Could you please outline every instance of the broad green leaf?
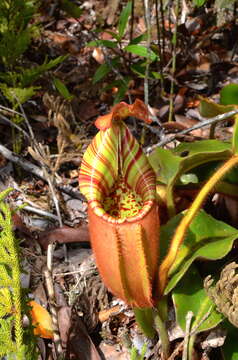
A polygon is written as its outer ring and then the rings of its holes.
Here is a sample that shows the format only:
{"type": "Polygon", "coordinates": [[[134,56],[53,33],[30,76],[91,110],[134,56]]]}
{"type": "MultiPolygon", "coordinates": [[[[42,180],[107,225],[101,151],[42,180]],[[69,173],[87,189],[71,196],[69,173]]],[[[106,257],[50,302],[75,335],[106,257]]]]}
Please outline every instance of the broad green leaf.
{"type": "Polygon", "coordinates": [[[200,7],[205,4],[205,2],[208,0],[193,0],[194,5],[198,7],[200,7]]]}
{"type": "Polygon", "coordinates": [[[226,105],[218,104],[211,100],[206,98],[200,97],[199,96],[200,100],[199,110],[202,116],[205,117],[209,118],[214,117],[220,114],[224,114],[225,113],[233,110],[237,108],[237,106],[235,105],[226,105]]]}
{"type": "MultiPolygon", "coordinates": [[[[238,236],[238,230],[221,221],[215,219],[204,211],[201,209],[190,226],[186,234],[184,241],[179,250],[174,263],[169,272],[169,280],[165,290],[165,294],[168,294],[176,285],[183,276],[195,259],[200,258],[211,260],[215,260],[223,258],[231,249],[234,241],[238,236]]],[[[183,214],[180,213],[174,217],[165,225],[161,227],[160,241],[161,247],[161,259],[167,253],[169,245],[175,229],[178,225],[182,218],[183,214]]]]}
{"type": "Polygon", "coordinates": [[[70,101],[71,100],[72,100],[74,96],[71,94],[70,93],[66,86],[60,79],[56,78],[55,79],[54,77],[53,82],[56,88],[59,92],[65,99],[70,101]]]}
{"type": "Polygon", "coordinates": [[[144,60],[142,62],[138,61],[140,62],[131,65],[130,68],[135,74],[141,78],[145,78],[145,76],[146,64],[144,60]]]}
{"type": "Polygon", "coordinates": [[[238,105],[238,84],[232,83],[222,88],[222,89],[220,92],[220,104],[225,105],[238,105]]]}
{"type": "Polygon", "coordinates": [[[225,160],[232,155],[231,150],[231,144],[216,140],[203,140],[192,143],[182,143],[173,150],[169,150],[161,148],[156,148],[149,157],[149,160],[153,168],[157,175],[157,180],[165,184],[169,184],[178,180],[181,175],[190,170],[197,167],[202,164],[206,164],[207,162],[219,160],[225,160]]]}
{"type": "Polygon", "coordinates": [[[149,338],[154,338],[156,332],[154,328],[153,313],[153,312],[152,308],[133,308],[134,312],[136,320],[136,321],[145,335],[149,338]]]}
{"type": "Polygon", "coordinates": [[[82,9],[74,3],[72,1],[68,0],[60,0],[60,5],[62,10],[63,10],[69,15],[76,18],[80,17],[82,13],[82,9]]]}
{"type": "Polygon", "coordinates": [[[175,185],[181,181],[181,176],[195,168],[203,164],[207,164],[209,162],[228,159],[232,155],[231,148],[231,144],[215,140],[203,140],[192,143],[181,143],[174,151],[158,148],[149,156],[149,160],[157,176],[157,181],[167,184],[167,205],[169,210],[173,209],[173,189],[175,185]]]}
{"type": "Polygon", "coordinates": [[[227,333],[224,345],[223,344],[222,351],[223,359],[226,360],[238,360],[238,355],[237,336],[237,328],[230,324],[228,320],[226,320],[222,325],[222,326],[227,332],[227,333]]]}
{"type": "Polygon", "coordinates": [[[131,13],[132,9],[132,3],[133,2],[129,1],[122,11],[121,15],[120,15],[118,27],[119,38],[122,39],[123,35],[124,37],[125,32],[129,17],[131,13]]]}
{"type": "Polygon", "coordinates": [[[151,61],[155,61],[158,57],[152,50],[148,51],[148,50],[145,46],[139,45],[129,45],[125,47],[124,50],[133,54],[147,58],[149,58],[151,61]]]}
{"type": "MultiPolygon", "coordinates": [[[[93,81],[92,79],[93,84],[94,84],[101,80],[111,71],[111,66],[107,63],[103,63],[105,64],[100,65],[96,71],[93,77],[93,81]]],[[[115,58],[111,61],[112,65],[112,66],[116,66],[117,62],[118,62],[118,58],[115,58]]]]}
{"type": "Polygon", "coordinates": [[[96,83],[105,77],[110,71],[111,70],[110,66],[106,63],[105,63],[101,65],[100,65],[96,71],[93,77],[93,80],[92,81],[94,85],[96,83]]]}
{"type": "Polygon", "coordinates": [[[96,47],[103,46],[109,48],[113,48],[117,47],[117,43],[115,41],[107,40],[93,40],[95,41],[91,41],[86,45],[92,47],[96,47]]]}
{"type": "Polygon", "coordinates": [[[207,295],[205,290],[203,286],[203,282],[195,266],[192,265],[183,278],[177,285],[172,292],[172,296],[176,313],[176,317],[177,321],[181,328],[185,331],[186,329],[186,316],[188,311],[192,311],[194,316],[192,319],[190,331],[196,328],[196,333],[199,332],[208,330],[216,326],[224,319],[223,315],[215,310],[215,306],[211,299],[207,295]],[[201,324],[197,329],[197,326],[207,314],[211,314],[201,324]]]}

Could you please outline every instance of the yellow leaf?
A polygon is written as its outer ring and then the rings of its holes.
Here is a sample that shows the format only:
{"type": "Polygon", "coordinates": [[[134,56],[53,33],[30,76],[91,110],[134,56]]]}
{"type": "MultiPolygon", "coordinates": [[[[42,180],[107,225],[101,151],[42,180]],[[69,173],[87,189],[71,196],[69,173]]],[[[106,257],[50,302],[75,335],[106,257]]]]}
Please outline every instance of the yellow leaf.
{"type": "Polygon", "coordinates": [[[52,319],[48,311],[43,307],[39,304],[33,300],[28,303],[28,304],[31,308],[30,313],[32,319],[32,323],[35,328],[34,329],[34,334],[39,336],[43,338],[52,339],[53,339],[53,332],[52,319]]]}

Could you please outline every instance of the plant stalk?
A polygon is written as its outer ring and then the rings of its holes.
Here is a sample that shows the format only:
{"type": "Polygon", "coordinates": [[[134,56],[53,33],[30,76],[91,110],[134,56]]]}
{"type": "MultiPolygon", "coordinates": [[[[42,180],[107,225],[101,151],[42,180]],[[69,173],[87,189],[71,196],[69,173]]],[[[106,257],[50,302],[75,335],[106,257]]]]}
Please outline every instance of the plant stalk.
{"type": "Polygon", "coordinates": [[[170,91],[170,95],[169,112],[169,116],[168,120],[169,122],[173,120],[172,119],[174,108],[174,80],[176,68],[176,60],[177,40],[177,30],[178,26],[179,8],[179,1],[181,0],[177,0],[176,3],[176,7],[175,11],[176,19],[175,27],[172,41],[173,45],[172,64],[172,75],[170,91]]]}

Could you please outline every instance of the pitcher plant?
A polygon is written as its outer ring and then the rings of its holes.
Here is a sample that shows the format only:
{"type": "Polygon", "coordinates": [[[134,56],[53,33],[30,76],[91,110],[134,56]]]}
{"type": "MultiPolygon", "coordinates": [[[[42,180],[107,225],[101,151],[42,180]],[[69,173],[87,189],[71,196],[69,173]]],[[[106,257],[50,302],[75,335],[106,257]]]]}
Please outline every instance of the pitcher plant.
{"type": "Polygon", "coordinates": [[[156,201],[156,176],[140,146],[122,120],[129,116],[133,116],[146,122],[150,123],[147,107],[142,101],[137,100],[131,106],[123,102],[114,106],[110,114],[99,117],[96,121],[96,125],[99,131],[87,149],[83,158],[79,176],[80,189],[88,201],[88,214],[90,237],[98,268],[104,282],[111,292],[133,307],[151,307],[156,304],[158,292],[156,288],[158,271],[159,249],[159,219],[156,201]]]}

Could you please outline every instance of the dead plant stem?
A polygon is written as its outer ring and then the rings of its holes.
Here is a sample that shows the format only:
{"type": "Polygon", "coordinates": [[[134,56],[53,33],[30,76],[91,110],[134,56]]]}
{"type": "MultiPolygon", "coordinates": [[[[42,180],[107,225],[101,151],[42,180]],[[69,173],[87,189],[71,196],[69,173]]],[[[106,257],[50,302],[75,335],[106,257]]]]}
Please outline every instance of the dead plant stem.
{"type": "Polygon", "coordinates": [[[226,119],[232,117],[236,114],[238,113],[238,110],[232,110],[232,111],[222,114],[217,115],[217,116],[201,122],[187,129],[181,131],[174,135],[170,136],[170,137],[159,142],[149,147],[147,147],[146,152],[148,154],[158,147],[161,147],[177,139],[178,135],[183,135],[187,134],[192,131],[207,126],[211,125],[214,123],[225,120],[226,119]]]}
{"type": "Polygon", "coordinates": [[[150,1],[148,0],[144,0],[145,18],[147,34],[147,43],[146,41],[147,54],[146,65],[144,83],[144,101],[147,106],[148,106],[149,102],[149,74],[150,60],[150,56],[151,50],[150,52],[151,38],[151,26],[150,1]]]}
{"type": "Polygon", "coordinates": [[[175,15],[176,19],[174,33],[172,39],[173,50],[172,51],[172,67],[171,82],[170,93],[169,112],[169,116],[168,120],[170,123],[173,119],[174,105],[174,80],[176,68],[176,60],[177,38],[177,30],[178,26],[179,10],[180,0],[176,0],[176,4],[175,15]]]}

